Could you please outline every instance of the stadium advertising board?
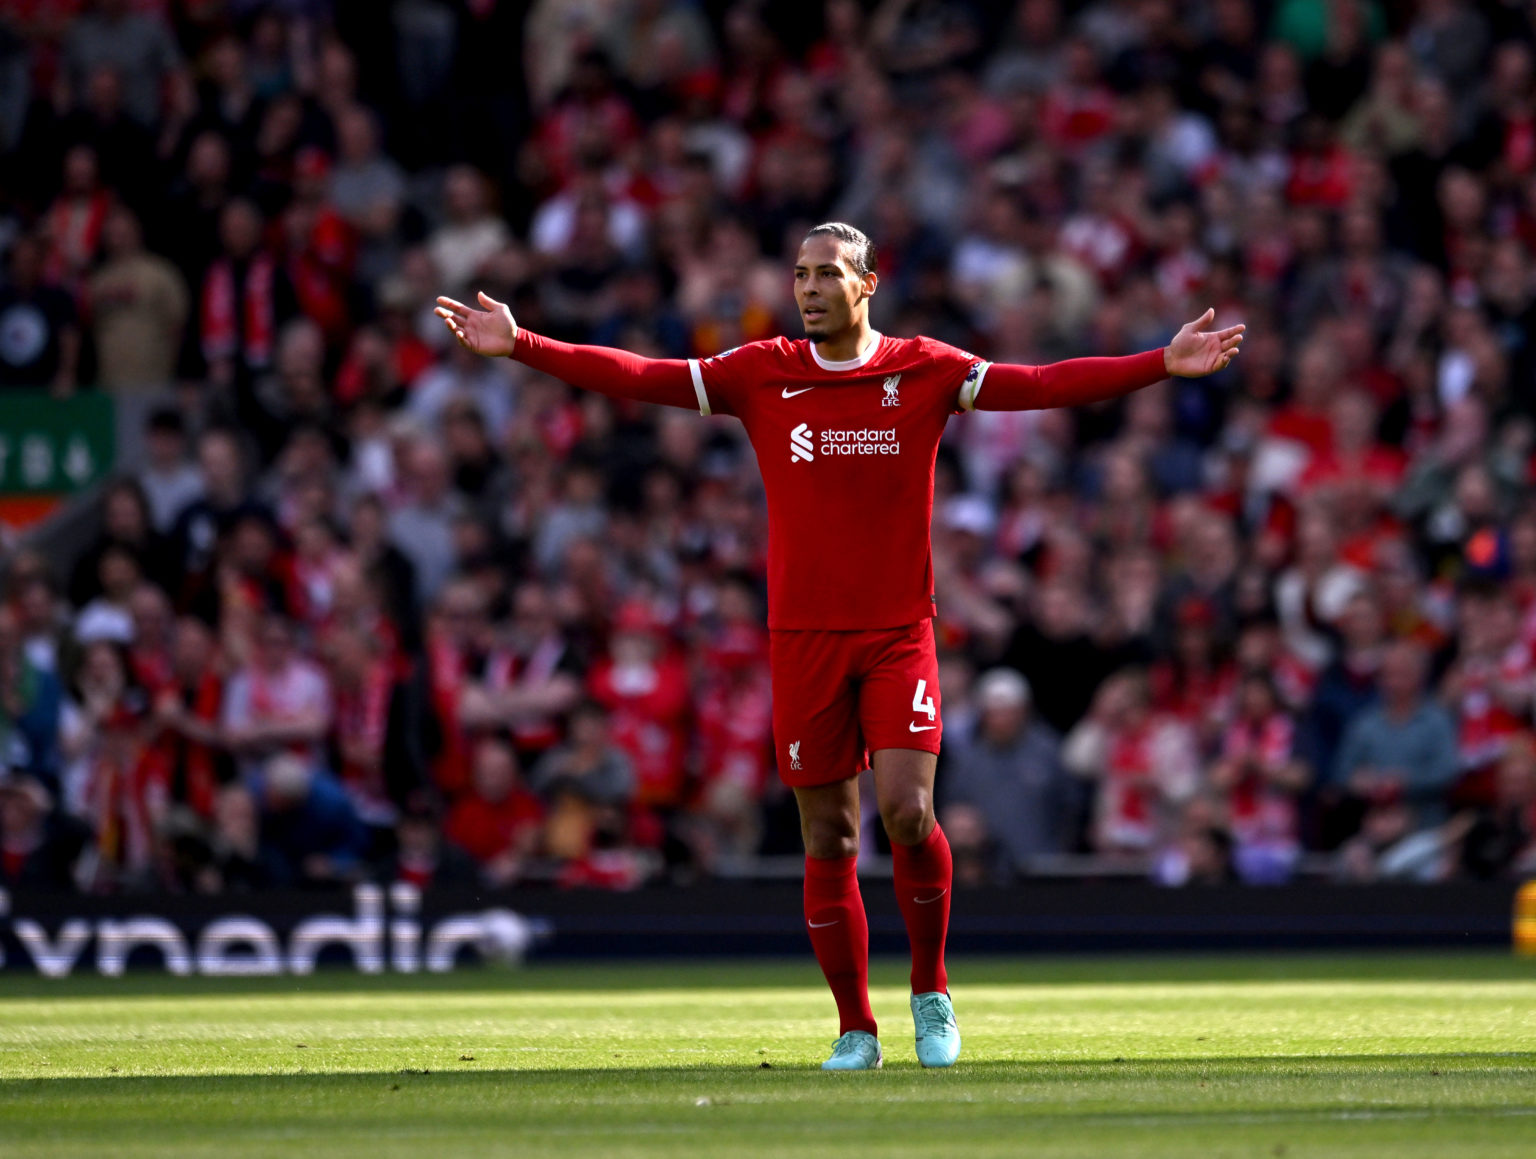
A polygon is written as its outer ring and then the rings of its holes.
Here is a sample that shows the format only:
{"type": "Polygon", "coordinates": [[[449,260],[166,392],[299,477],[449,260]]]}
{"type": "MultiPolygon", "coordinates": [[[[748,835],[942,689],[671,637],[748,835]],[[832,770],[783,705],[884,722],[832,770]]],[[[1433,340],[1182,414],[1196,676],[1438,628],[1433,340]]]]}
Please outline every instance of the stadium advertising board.
{"type": "MultiPolygon", "coordinates": [[[[176,899],[169,908],[150,905],[141,910],[126,910],[120,901],[112,906],[116,913],[53,913],[46,924],[0,893],[0,964],[58,978],[92,969],[103,976],[119,976],[132,966],[159,966],[173,975],[236,976],[307,975],[323,960],[332,963],[348,961],[362,973],[448,972],[462,959],[518,960],[543,928],[504,908],[442,913],[431,920],[423,917],[421,892],[413,885],[398,883],[388,888],[361,884],[352,890],[350,913],[313,910],[314,902],[282,905],[264,901],[259,914],[238,911],[229,901],[216,908],[176,899]]],[[[74,910],[98,909],[71,898],[74,910]]]]}
{"type": "MultiPolygon", "coordinates": [[[[800,887],[781,883],[714,883],[623,892],[528,887],[503,891],[427,890],[401,883],[390,886],[360,885],[349,891],[123,897],[0,893],[0,969],[61,977],[88,972],[110,977],[141,969],[183,976],[303,976],[320,966],[372,973],[443,972],[487,961],[515,962],[531,951],[542,959],[741,957],[803,954],[805,943],[800,887]]],[[[1117,952],[1294,949],[1458,948],[1509,945],[1517,883],[1318,885],[1168,891],[1140,882],[1037,883],[968,889],[958,898],[949,941],[956,953],[1117,952]]],[[[891,892],[876,888],[865,893],[873,952],[905,954],[907,938],[891,892]]]]}
{"type": "Polygon", "coordinates": [[[46,391],[15,390],[7,393],[5,408],[0,409],[0,519],[18,528],[45,517],[67,496],[84,489],[103,479],[113,469],[116,445],[114,399],[104,392],[83,392],[63,400],[46,391]]]}

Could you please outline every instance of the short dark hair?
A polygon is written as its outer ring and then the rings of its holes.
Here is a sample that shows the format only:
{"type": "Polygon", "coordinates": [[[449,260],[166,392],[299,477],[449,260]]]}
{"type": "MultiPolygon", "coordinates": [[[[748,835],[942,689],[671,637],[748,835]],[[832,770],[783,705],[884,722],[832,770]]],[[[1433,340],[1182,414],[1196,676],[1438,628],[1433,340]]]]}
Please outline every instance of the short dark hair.
{"type": "Polygon", "coordinates": [[[828,222],[817,225],[808,231],[806,239],[816,236],[830,236],[849,247],[849,262],[860,277],[877,271],[878,254],[875,244],[865,233],[853,226],[842,222],[828,222]]]}
{"type": "Polygon", "coordinates": [[[152,433],[160,433],[184,435],[186,431],[186,424],[181,411],[173,407],[158,407],[150,413],[146,423],[146,430],[152,433]]]}

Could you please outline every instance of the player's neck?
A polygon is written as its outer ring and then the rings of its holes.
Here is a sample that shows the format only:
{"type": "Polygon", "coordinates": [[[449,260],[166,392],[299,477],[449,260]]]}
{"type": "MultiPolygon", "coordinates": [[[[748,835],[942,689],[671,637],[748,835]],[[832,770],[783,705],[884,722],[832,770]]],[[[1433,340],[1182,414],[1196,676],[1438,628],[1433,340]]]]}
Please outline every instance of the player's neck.
{"type": "Polygon", "coordinates": [[[863,355],[872,343],[878,340],[878,336],[869,325],[868,319],[864,316],[843,332],[828,338],[816,346],[817,353],[822,360],[830,362],[844,362],[856,359],[863,355]]]}

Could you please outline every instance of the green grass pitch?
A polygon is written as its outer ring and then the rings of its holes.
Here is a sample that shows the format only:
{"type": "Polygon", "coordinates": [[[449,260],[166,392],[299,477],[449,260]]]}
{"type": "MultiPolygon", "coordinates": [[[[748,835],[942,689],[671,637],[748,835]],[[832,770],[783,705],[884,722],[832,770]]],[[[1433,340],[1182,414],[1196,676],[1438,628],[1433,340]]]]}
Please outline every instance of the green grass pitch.
{"type": "Polygon", "coordinates": [[[874,998],[887,1059],[883,1073],[830,1075],[816,1069],[835,1031],[831,1002],[810,962],[528,967],[418,978],[323,975],[315,978],[219,981],[152,975],[55,981],[0,976],[0,1154],[9,1159],[68,1157],[391,1157],[796,1155],[1101,1157],[1105,1156],[1491,1158],[1536,1156],[1536,963],[1501,955],[1397,956],[956,961],[950,972],[966,1050],[953,1071],[925,1073],[915,1064],[901,967],[879,963],[874,998]]]}

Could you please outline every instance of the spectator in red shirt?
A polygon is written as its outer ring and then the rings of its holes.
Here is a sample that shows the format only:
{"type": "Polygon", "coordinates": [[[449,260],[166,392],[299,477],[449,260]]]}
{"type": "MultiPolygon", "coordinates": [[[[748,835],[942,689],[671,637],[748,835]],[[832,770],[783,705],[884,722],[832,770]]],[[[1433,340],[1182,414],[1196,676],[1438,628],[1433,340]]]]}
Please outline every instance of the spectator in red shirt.
{"type": "Polygon", "coordinates": [[[396,821],[396,811],[384,774],[384,747],[396,677],[387,641],[351,625],[339,625],[327,633],[324,651],[336,700],[331,742],[339,778],[361,820],[372,829],[388,829],[396,821]]]}
{"type": "Polygon", "coordinates": [[[1272,678],[1266,673],[1250,672],[1243,677],[1237,697],[1237,715],[1222,738],[1220,754],[1209,773],[1212,786],[1225,797],[1229,824],[1234,840],[1234,864],[1242,880],[1260,884],[1272,884],[1288,880],[1301,853],[1298,798],[1310,779],[1310,770],[1295,754],[1295,724],[1281,703],[1272,678]]]}
{"type": "Polygon", "coordinates": [[[755,852],[760,834],[759,805],[771,774],[772,728],[766,633],[754,625],[736,624],[724,628],[703,655],[698,702],[699,805],[711,828],[709,850],[747,856],[755,852]]]}
{"type": "Polygon", "coordinates": [[[503,738],[485,736],[474,747],[471,789],[454,802],[444,823],[444,835],[478,861],[484,882],[495,887],[510,884],[519,877],[525,860],[539,850],[544,809],[537,797],[523,787],[514,750],[503,738]]]}
{"type": "Polygon", "coordinates": [[[356,254],[356,238],[352,228],[330,202],[327,194],[331,160],[323,151],[312,147],[300,150],[296,158],[293,188],[295,197],[284,212],[281,224],[286,248],[286,268],[302,313],[320,326],[331,346],[343,339],[349,325],[348,295],[356,254]]]}
{"type": "Polygon", "coordinates": [[[217,642],[207,623],[185,615],[174,623],[166,678],[154,689],[147,747],[139,775],[153,793],[204,818],[213,818],[219,785],[232,774],[223,746],[220,718],[224,685],[218,671],[217,642]]]}
{"type": "Polygon", "coordinates": [[[608,653],[595,664],[587,679],[591,696],[611,713],[614,739],[634,763],[638,784],[637,804],[654,809],[673,809],[682,803],[686,787],[687,739],[692,700],[686,666],[670,645],[650,609],[633,601],[619,610],[608,653]]]}

